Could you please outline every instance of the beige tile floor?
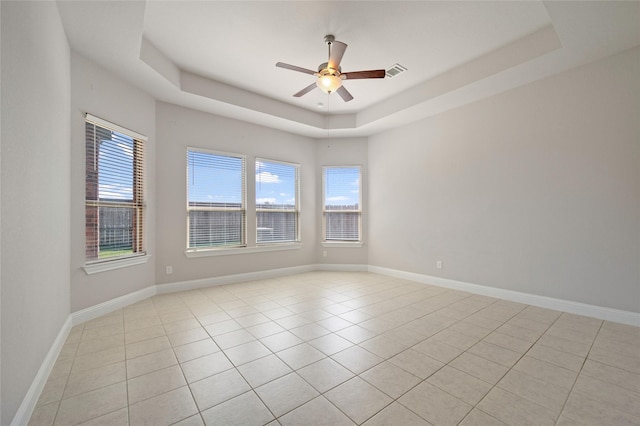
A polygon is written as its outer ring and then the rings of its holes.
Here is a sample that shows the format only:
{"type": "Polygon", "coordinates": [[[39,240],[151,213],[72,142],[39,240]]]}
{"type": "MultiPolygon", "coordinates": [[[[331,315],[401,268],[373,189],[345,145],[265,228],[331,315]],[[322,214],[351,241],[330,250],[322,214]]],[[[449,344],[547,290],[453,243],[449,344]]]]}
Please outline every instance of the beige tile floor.
{"type": "Polygon", "coordinates": [[[574,315],[368,273],[315,272],[306,274],[156,296],[73,328],[49,378],[29,424],[33,425],[355,425],[640,425],[640,328],[574,315]]]}

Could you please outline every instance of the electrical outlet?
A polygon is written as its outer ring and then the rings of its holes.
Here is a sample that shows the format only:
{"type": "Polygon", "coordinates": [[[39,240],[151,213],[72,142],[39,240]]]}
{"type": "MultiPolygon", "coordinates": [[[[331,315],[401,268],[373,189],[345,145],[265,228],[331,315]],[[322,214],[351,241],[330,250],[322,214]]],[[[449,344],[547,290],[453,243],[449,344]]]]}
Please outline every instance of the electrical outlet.
{"type": "Polygon", "coordinates": [[[440,260],[439,259],[436,263],[437,270],[438,269],[442,269],[443,265],[442,267],[442,261],[440,260]]]}
{"type": "Polygon", "coordinates": [[[327,257],[327,251],[323,251],[322,253],[323,257],[327,257]]]}
{"type": "Polygon", "coordinates": [[[173,269],[172,266],[166,266],[166,273],[167,275],[171,275],[173,273],[173,269]]]}

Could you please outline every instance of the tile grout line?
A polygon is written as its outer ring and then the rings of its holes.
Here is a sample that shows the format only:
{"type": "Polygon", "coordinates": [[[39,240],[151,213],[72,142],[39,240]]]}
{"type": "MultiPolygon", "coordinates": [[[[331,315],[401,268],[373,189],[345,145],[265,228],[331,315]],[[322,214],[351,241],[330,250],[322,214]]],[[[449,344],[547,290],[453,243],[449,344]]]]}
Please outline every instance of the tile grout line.
{"type": "MultiPolygon", "coordinates": [[[[492,390],[496,388],[500,382],[513,368],[521,359],[525,357],[530,350],[540,339],[546,332],[550,328],[557,322],[561,315],[558,316],[547,328],[533,343],[531,343],[527,350],[523,352],[521,356],[512,364],[512,366],[507,368],[507,370],[485,394],[460,421],[460,424],[475,408],[490,416],[495,418],[497,418],[489,413],[485,413],[482,409],[478,407],[482,402],[489,394],[492,390]]],[[[502,323],[502,325],[495,330],[492,331],[492,333],[512,319],[516,317],[519,313],[523,312],[526,308],[532,305],[526,305],[523,309],[513,315],[502,323]]],[[[502,422],[501,418],[497,420],[502,422]]],[[[525,399],[529,401],[528,398],[523,398],[525,399]]],[[[530,401],[531,402],[536,402],[534,401],[530,401]]],[[[519,397],[519,395],[515,395],[519,397]]]]}
{"type": "MultiPolygon", "coordinates": [[[[102,389],[123,382],[116,382],[111,384],[102,386],[98,388],[82,392],[76,395],[73,395],[66,398],[61,397],[53,424],[55,424],[63,400],[78,397],[84,394],[102,389]]],[[[82,333],[73,357],[71,368],[66,380],[63,395],[69,382],[73,368],[77,359],[80,346],[86,330],[83,323],[82,333]]],[[[129,405],[128,396],[128,390],[126,372],[126,351],[124,339],[124,333],[123,336],[123,349],[125,353],[125,360],[123,361],[125,369],[125,377],[124,381],[125,385],[125,391],[127,394],[127,419],[129,418],[128,409],[129,405]]],[[[84,422],[90,421],[115,412],[124,408],[125,407],[121,407],[90,418],[83,421],[84,422]]],[[[82,373],[111,365],[117,364],[118,361],[103,366],[95,367],[88,369],[82,373]]],[[[84,355],[90,355],[99,351],[94,351],[84,355]]],[[[123,331],[124,329],[124,317],[123,319],[123,331]]],[[[118,310],[117,312],[122,310],[118,310]]]]}
{"type": "MultiPolygon", "coordinates": [[[[275,414],[267,405],[257,392],[255,392],[255,388],[249,384],[250,388],[251,386],[251,391],[255,393],[262,403],[269,411],[272,415],[276,421],[291,412],[310,402],[319,397],[323,397],[326,400],[339,411],[343,414],[348,418],[352,420],[354,420],[345,413],[343,411],[324,396],[326,392],[339,386],[341,385],[339,384],[338,384],[330,389],[322,393],[317,390],[314,386],[301,376],[298,372],[299,369],[306,367],[307,366],[303,366],[298,369],[294,370],[292,370],[292,373],[294,373],[302,380],[317,392],[319,394],[310,400],[303,403],[299,406],[294,407],[290,410],[284,413],[280,416],[275,416],[275,414]]],[[[323,353],[324,357],[321,359],[325,359],[329,358],[331,359],[330,355],[323,353]]],[[[308,343],[308,340],[302,340],[304,341],[298,344],[299,345],[294,345],[293,347],[301,345],[304,343],[308,343]]],[[[321,328],[322,326],[318,324],[318,321],[313,321],[308,324],[314,324],[319,325],[321,328]]],[[[332,335],[330,334],[336,335],[335,333],[330,330],[326,330],[329,332],[327,335],[332,335]]],[[[276,353],[272,351],[268,348],[266,348],[270,350],[271,354],[274,355],[280,359],[276,353]]],[[[261,385],[261,386],[279,379],[280,378],[276,378],[266,383],[261,385]]],[[[326,312],[329,314],[333,317],[337,316],[335,315],[330,313],[330,312],[326,312]]],[[[298,315],[301,313],[295,313],[292,315],[298,315]]],[[[291,332],[289,328],[284,330],[291,332]]],[[[242,374],[242,373],[238,370],[239,374],[243,375],[242,374]]],[[[246,330],[246,327],[243,326],[243,329],[246,330]]],[[[355,375],[354,377],[359,377],[359,375],[355,375]]],[[[256,338],[256,342],[257,341],[261,340],[256,338]]],[[[352,346],[356,345],[351,342],[352,346]]],[[[234,365],[234,366],[237,370],[238,367],[234,365]]],[[[323,310],[321,306],[319,309],[323,310]]],[[[319,362],[322,360],[319,360],[315,362],[319,362]]],[[[246,378],[243,377],[246,382],[246,378]]],[[[382,409],[386,408],[386,406],[382,408],[382,409]]],[[[286,375],[291,374],[290,372],[286,375]]],[[[378,413],[374,413],[373,415],[377,414],[378,413]]],[[[306,312],[310,312],[308,311],[303,311],[306,312]]],[[[299,336],[296,337],[300,338],[299,336]]],[[[342,383],[346,383],[346,380],[345,382],[342,383]]],[[[350,380],[354,378],[349,379],[350,380]]],[[[313,340],[315,339],[310,339],[313,340]]]]}
{"type": "MultiPolygon", "coordinates": [[[[294,407],[290,410],[278,417],[275,414],[269,406],[265,402],[256,391],[256,389],[248,382],[246,378],[238,368],[240,365],[235,365],[231,359],[229,358],[224,349],[219,347],[220,350],[225,356],[232,366],[231,369],[234,369],[243,379],[250,389],[242,394],[232,397],[227,400],[217,403],[214,407],[218,405],[231,400],[237,397],[245,394],[251,391],[258,398],[265,408],[269,411],[272,416],[274,420],[276,420],[281,417],[296,409],[310,401],[305,402],[299,406],[294,407]]],[[[260,385],[261,386],[265,385],[286,376],[286,375],[294,373],[302,380],[310,386],[317,391],[313,386],[297,373],[297,370],[292,370],[292,372],[280,377],[271,380],[267,382],[260,385]]],[[[285,362],[279,358],[276,353],[269,348],[265,346],[270,353],[262,357],[256,358],[255,360],[249,361],[241,365],[245,365],[249,363],[266,357],[271,355],[275,356],[283,362],[285,362]]],[[[206,331],[205,327],[196,316],[191,309],[189,309],[201,326],[206,331]]],[[[255,341],[260,342],[260,339],[255,337],[256,336],[250,333],[255,339],[251,341],[255,341]]],[[[234,345],[226,349],[231,349],[241,345],[245,343],[240,343],[242,344],[234,345]]],[[[242,328],[242,330],[247,331],[247,327],[239,323],[242,328]]],[[[215,343],[214,336],[211,336],[207,330],[207,333],[214,342],[215,343]]],[[[202,412],[198,406],[199,413],[202,418],[202,412]]],[[[252,315],[251,313],[247,315],[243,315],[236,318],[239,318],[245,316],[252,315]]],[[[318,392],[319,395],[311,399],[312,400],[323,394],[318,392]]],[[[223,308],[219,308],[222,309],[228,316],[228,312],[223,308]]],[[[217,303],[212,301],[216,306],[221,307],[217,303]]],[[[277,305],[284,307],[276,302],[274,301],[277,305]]],[[[191,390],[190,384],[188,382],[187,384],[191,390]]],[[[304,341],[297,345],[307,342],[304,341]]],[[[231,318],[235,321],[234,317],[231,318]]],[[[269,321],[272,321],[269,317],[269,321]]],[[[195,399],[192,393],[192,397],[195,399]]],[[[242,300],[241,298],[237,300],[242,300]]],[[[227,334],[226,332],[222,334],[227,334]]]]}
{"type": "MultiPolygon", "coordinates": [[[[529,347],[523,354],[513,365],[513,366],[508,369],[507,373],[504,374],[500,380],[510,372],[517,363],[529,353],[529,352],[535,345],[547,332],[550,329],[558,322],[564,313],[560,311],[560,315],[548,326],[544,333],[541,334],[529,347]]],[[[563,406],[559,411],[556,417],[555,424],[561,416],[565,406],[566,402],[570,396],[571,390],[570,390],[565,399],[563,406]]],[[[533,401],[528,398],[520,396],[516,394],[517,396],[544,408],[547,408],[535,401],[533,401]]],[[[486,395],[482,399],[478,404],[484,399],[493,388],[498,387],[499,380],[486,395]]],[[[574,384],[575,384],[580,373],[578,370],[574,384]]],[[[586,361],[588,354],[583,362],[583,365],[586,361]]],[[[559,368],[565,368],[560,366],[555,366],[559,368]]],[[[542,362],[547,362],[542,360],[538,360],[542,362]]],[[[603,321],[600,326],[602,328],[603,321]]],[[[538,379],[544,382],[544,380],[538,379]]],[[[564,352],[563,350],[559,352],[564,352]]],[[[542,344],[540,345],[547,346],[542,344]]],[[[533,357],[531,358],[538,359],[533,357]]],[[[524,373],[528,376],[528,374],[524,373]]],[[[506,391],[510,393],[512,392],[506,391]]]]}
{"type": "MultiPolygon", "coordinates": [[[[450,363],[443,363],[443,365],[428,376],[424,379],[417,377],[420,381],[402,394],[396,398],[392,397],[386,393],[381,389],[378,388],[374,385],[370,383],[365,379],[360,377],[361,374],[372,369],[381,364],[389,360],[390,358],[384,359],[379,363],[372,366],[368,369],[361,373],[356,375],[355,377],[359,377],[367,383],[374,387],[383,393],[391,398],[391,402],[383,407],[364,421],[363,423],[369,420],[379,413],[392,404],[396,402],[423,420],[428,421],[428,420],[423,418],[423,417],[400,402],[399,399],[406,394],[428,380],[428,378],[432,376],[444,368],[444,367],[449,365],[452,361],[456,359],[461,355],[467,351],[465,349],[461,354],[457,356],[453,359],[448,362],[450,363]]],[[[441,332],[448,329],[454,325],[459,323],[465,318],[467,318],[475,313],[475,311],[462,319],[458,320],[454,323],[436,333],[403,350],[413,349],[417,345],[432,337],[441,332]]],[[[413,320],[414,321],[447,308],[448,307],[453,304],[466,299],[474,295],[470,295],[466,297],[448,304],[448,305],[444,306],[426,314],[419,317],[413,320]]],[[[378,355],[369,351],[365,348],[360,346],[360,343],[364,343],[368,340],[371,340],[382,335],[390,332],[395,329],[402,327],[403,326],[398,326],[379,334],[378,335],[357,344],[355,344],[364,350],[369,352],[374,355],[379,356],[378,355]]],[[[461,399],[456,396],[451,394],[445,390],[438,388],[442,391],[459,400],[461,399]]],[[[388,312],[392,312],[396,310],[403,309],[411,305],[407,305],[402,308],[395,309],[388,312]]],[[[499,299],[493,302],[485,307],[491,306],[499,301],[499,299]]],[[[448,292],[443,292],[442,295],[448,292]]],[[[408,372],[407,373],[414,375],[412,373],[408,372]]],[[[403,371],[407,371],[404,368],[403,371]]],[[[431,296],[436,297],[437,295],[431,296]]],[[[449,291],[454,291],[453,289],[449,291]]],[[[518,314],[516,313],[514,316],[518,314]]],[[[391,358],[394,356],[394,354],[391,358]]],[[[477,312],[480,310],[476,311],[477,312]]],[[[454,368],[456,367],[451,367],[454,368]]],[[[436,385],[431,385],[434,386],[436,385]]]]}
{"type": "Polygon", "coordinates": [[[589,357],[589,355],[597,338],[600,333],[605,322],[602,319],[597,332],[594,337],[591,343],[578,372],[577,371],[576,377],[573,382],[571,387],[564,401],[556,422],[557,423],[561,417],[564,410],[568,401],[572,394],[584,366],[589,357]]]}
{"type": "MultiPolygon", "coordinates": [[[[69,371],[70,372],[66,375],[65,382],[60,398],[57,402],[57,407],[56,412],[54,416],[52,424],[54,424],[58,416],[62,402],[64,398],[64,393],[68,384],[73,368],[79,348],[80,344],[82,341],[82,336],[84,333],[85,326],[82,323],[82,330],[80,334],[79,342],[74,352],[69,371]]],[[[67,338],[68,340],[68,335],[67,338]]],[[[47,381],[48,383],[48,378],[47,381]]]]}
{"type": "MultiPolygon", "coordinates": [[[[398,397],[392,400],[392,402],[379,411],[379,412],[393,403],[396,402],[401,405],[405,408],[413,413],[420,418],[426,421],[428,421],[429,420],[423,418],[423,417],[400,402],[399,399],[406,394],[417,387],[421,384],[425,382],[427,382],[427,380],[445,367],[449,365],[452,361],[456,359],[468,350],[469,349],[465,350],[459,355],[454,358],[447,363],[442,363],[444,364],[424,379],[420,379],[419,376],[420,382],[415,385],[398,397]]],[[[437,332],[430,336],[411,346],[404,350],[412,349],[417,345],[445,330],[446,330],[457,324],[475,313],[476,312],[473,312],[462,319],[458,320],[454,323],[437,332]]],[[[459,301],[464,300],[468,298],[473,296],[474,295],[469,295],[469,296],[459,300],[451,303],[438,309],[415,319],[415,320],[419,319],[424,318],[424,317],[442,310],[459,301]]],[[[452,394],[451,394],[445,390],[440,388],[436,386],[437,388],[451,396],[459,400],[461,399],[456,396],[452,394]]],[[[494,304],[498,302],[500,300],[495,300],[495,301],[485,307],[485,308],[494,304]]],[[[383,362],[388,361],[388,359],[384,360],[380,363],[376,364],[377,365],[381,364],[383,362]]],[[[400,326],[393,328],[395,329],[400,327],[402,326],[400,326]]],[[[442,293],[440,294],[445,294],[446,292],[442,293]]],[[[370,368],[374,368],[376,366],[374,366],[370,368]]],[[[364,348],[362,348],[366,350],[368,349],[364,348]]],[[[384,391],[380,390],[381,391],[384,393],[384,391]]],[[[514,316],[516,315],[518,314],[514,314],[514,316]]],[[[464,418],[460,420],[464,420],[464,418]]],[[[429,355],[424,354],[427,356],[429,355]]],[[[388,332],[392,330],[387,331],[388,332]]],[[[476,311],[477,312],[480,310],[476,311]]],[[[367,339],[370,340],[372,339],[367,339]]],[[[455,348],[458,349],[460,348],[455,348]]],[[[456,367],[451,367],[454,368],[456,367]]],[[[367,371],[369,370],[364,370],[367,371]]],[[[469,373],[464,373],[467,374],[469,373]]],[[[434,386],[436,385],[431,385],[434,386]]],[[[473,406],[472,409],[474,408],[473,406]]]]}
{"type": "MultiPolygon", "coordinates": [[[[204,410],[199,407],[191,386],[185,375],[182,365],[178,360],[178,358],[175,352],[175,347],[170,341],[170,345],[184,379],[187,387],[188,388],[192,399],[196,407],[197,413],[200,417],[203,423],[206,424],[203,416],[203,412],[238,396],[240,395],[237,395],[224,401],[222,401],[215,405],[204,410]]],[[[200,326],[223,354],[227,360],[243,379],[251,389],[253,392],[253,387],[247,382],[245,377],[240,372],[222,348],[220,348],[197,316],[188,304],[184,303],[184,300],[178,295],[196,321],[197,321],[200,326]]],[[[216,306],[226,313],[227,312],[215,302],[211,301],[216,306]]],[[[203,380],[214,375],[200,379],[203,380]]],[[[204,297],[210,300],[207,296],[203,294],[204,297]]],[[[198,289],[198,293],[203,293],[198,289]]],[[[225,372],[230,370],[230,369],[222,371],[225,372]]],[[[192,383],[198,382],[197,380],[192,383]]],[[[223,373],[221,372],[216,374],[223,373]]],[[[186,418],[192,417],[190,416],[186,418]]],[[[185,420],[183,419],[179,421],[185,420]]]]}
{"type": "Polygon", "coordinates": [[[131,418],[130,407],[131,407],[129,395],[129,375],[127,362],[126,339],[126,333],[124,309],[123,310],[123,333],[124,355],[125,379],[125,388],[127,404],[127,424],[130,425],[131,423],[131,418]]]}

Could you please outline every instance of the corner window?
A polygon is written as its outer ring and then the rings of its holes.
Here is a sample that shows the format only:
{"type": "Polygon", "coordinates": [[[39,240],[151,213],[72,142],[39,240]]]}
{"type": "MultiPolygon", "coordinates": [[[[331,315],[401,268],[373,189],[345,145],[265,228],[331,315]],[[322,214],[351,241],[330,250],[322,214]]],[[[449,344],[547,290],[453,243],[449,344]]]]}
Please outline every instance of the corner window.
{"type": "Polygon", "coordinates": [[[255,167],[256,175],[256,238],[257,244],[266,244],[299,242],[299,204],[298,200],[299,176],[299,165],[260,159],[257,159],[255,167]]]}
{"type": "Polygon", "coordinates": [[[144,147],[145,137],[113,124],[87,114],[85,124],[86,167],[85,172],[85,234],[86,238],[85,255],[87,264],[126,258],[144,254],[144,210],[143,183],[144,147]]]}
{"type": "Polygon", "coordinates": [[[246,246],[246,212],[245,157],[241,155],[219,153],[189,148],[187,152],[187,177],[188,249],[242,247],[246,246]]]}
{"type": "Polygon", "coordinates": [[[323,168],[323,242],[361,242],[361,166],[328,166],[323,168]]]}

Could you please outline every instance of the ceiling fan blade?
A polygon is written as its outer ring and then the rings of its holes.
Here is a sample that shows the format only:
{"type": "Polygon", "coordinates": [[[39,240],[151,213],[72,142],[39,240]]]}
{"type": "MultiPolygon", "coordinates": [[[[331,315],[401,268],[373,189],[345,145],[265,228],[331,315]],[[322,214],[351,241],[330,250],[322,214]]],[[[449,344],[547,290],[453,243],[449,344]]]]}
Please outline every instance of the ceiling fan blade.
{"type": "Polygon", "coordinates": [[[276,62],[276,67],[284,68],[287,69],[304,73],[313,75],[317,73],[315,71],[300,67],[280,62],[278,62],[277,64],[276,62]]]}
{"type": "Polygon", "coordinates": [[[313,83],[293,95],[295,97],[300,97],[304,95],[312,90],[317,86],[316,83],[313,83]]]}
{"type": "Polygon", "coordinates": [[[351,72],[346,72],[341,74],[342,79],[361,79],[380,78],[384,78],[386,73],[384,69],[378,70],[371,70],[351,72]]]}
{"type": "Polygon", "coordinates": [[[339,69],[340,63],[343,56],[348,45],[339,41],[332,41],[330,45],[330,52],[328,62],[328,67],[337,70],[339,69]]]}
{"type": "Polygon", "coordinates": [[[353,97],[350,93],[344,86],[340,86],[336,91],[345,102],[348,102],[352,100],[354,98],[353,97]]]}

